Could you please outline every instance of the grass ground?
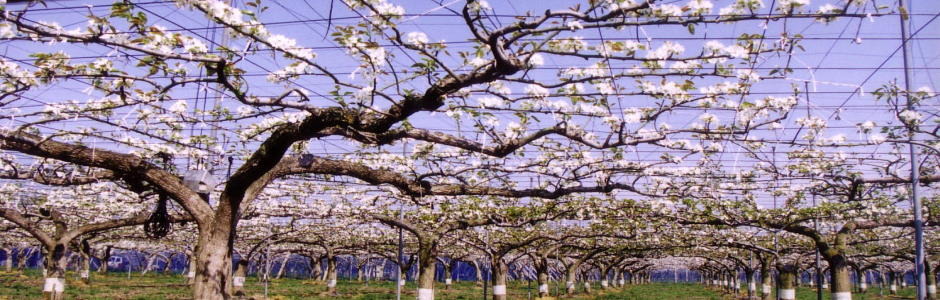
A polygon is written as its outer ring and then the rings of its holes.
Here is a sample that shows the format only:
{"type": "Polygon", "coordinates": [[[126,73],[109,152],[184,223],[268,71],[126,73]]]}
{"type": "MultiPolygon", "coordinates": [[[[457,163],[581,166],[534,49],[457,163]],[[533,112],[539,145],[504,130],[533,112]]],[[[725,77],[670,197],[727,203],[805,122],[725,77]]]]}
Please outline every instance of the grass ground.
{"type": "MultiPolygon", "coordinates": [[[[185,283],[185,278],[179,275],[147,274],[131,273],[130,277],[125,273],[92,274],[91,284],[84,284],[77,278],[77,274],[70,272],[67,277],[66,299],[189,299],[190,289],[185,283]]],[[[337,287],[340,297],[324,294],[325,284],[317,281],[293,279],[277,279],[268,286],[268,299],[348,299],[369,300],[394,299],[395,283],[388,281],[359,282],[353,281],[339,281],[337,287]]],[[[567,299],[663,299],[718,300],[735,299],[735,297],[695,284],[654,283],[645,285],[635,285],[622,289],[603,291],[597,285],[591,295],[581,294],[567,299]]],[[[43,280],[37,270],[29,270],[22,273],[0,273],[0,299],[39,299],[43,280]]],[[[442,300],[459,299],[482,299],[482,288],[471,282],[457,282],[451,290],[443,290],[443,284],[437,287],[436,299],[442,300]]],[[[535,283],[529,284],[523,281],[511,283],[508,289],[509,299],[528,299],[530,291],[534,297],[536,289],[535,283]]],[[[249,277],[246,281],[247,294],[257,299],[264,299],[265,286],[254,277],[249,277]]],[[[879,291],[876,286],[865,295],[855,295],[855,299],[904,299],[900,297],[879,296],[879,291]]],[[[413,282],[408,282],[404,288],[404,299],[414,299],[416,288],[413,282]]],[[[803,288],[798,291],[798,299],[815,299],[814,290],[803,288]]],[[[902,289],[899,296],[913,298],[913,288],[902,289]]],[[[553,283],[549,289],[554,293],[556,287],[553,283]]]]}

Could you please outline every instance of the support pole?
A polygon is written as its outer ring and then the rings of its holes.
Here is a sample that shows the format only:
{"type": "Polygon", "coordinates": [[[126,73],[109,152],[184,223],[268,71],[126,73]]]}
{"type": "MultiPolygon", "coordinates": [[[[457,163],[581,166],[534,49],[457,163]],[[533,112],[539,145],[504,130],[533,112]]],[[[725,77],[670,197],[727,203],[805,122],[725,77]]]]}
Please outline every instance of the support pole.
{"type": "MultiPolygon", "coordinates": [[[[913,207],[915,235],[915,276],[917,282],[916,295],[916,299],[921,300],[925,299],[927,293],[926,288],[926,278],[924,260],[925,261],[922,206],[919,196],[919,176],[918,155],[916,147],[913,143],[916,132],[914,128],[917,124],[907,124],[909,132],[908,136],[909,146],[909,152],[911,167],[911,202],[913,207]]],[[[910,34],[908,30],[910,25],[909,22],[910,13],[908,10],[910,6],[910,0],[900,0],[901,7],[900,24],[904,73],[904,81],[905,93],[907,100],[907,109],[913,111],[914,107],[909,91],[911,91],[911,70],[909,66],[910,58],[909,44],[910,34]]]]}
{"type": "MultiPolygon", "coordinates": [[[[403,233],[403,229],[399,227],[398,232],[398,264],[397,266],[398,270],[395,283],[396,287],[396,300],[401,300],[402,287],[401,283],[403,279],[403,273],[402,268],[404,259],[403,246],[404,242],[403,233]]],[[[403,211],[404,201],[402,200],[399,211],[399,220],[404,220],[403,211]]]]}

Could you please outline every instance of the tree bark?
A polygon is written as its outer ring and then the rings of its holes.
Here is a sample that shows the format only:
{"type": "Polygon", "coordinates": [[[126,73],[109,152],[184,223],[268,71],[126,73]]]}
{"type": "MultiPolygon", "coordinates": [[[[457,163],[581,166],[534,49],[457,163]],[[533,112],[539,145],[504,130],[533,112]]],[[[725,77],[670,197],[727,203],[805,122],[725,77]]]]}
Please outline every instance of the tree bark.
{"type": "MultiPolygon", "coordinates": [[[[286,253],[280,265],[277,273],[275,277],[276,279],[280,279],[283,275],[288,262],[291,256],[291,253],[287,252],[289,253],[286,253]]],[[[358,272],[356,273],[362,273],[360,272],[362,271],[358,272]]]]}
{"type": "Polygon", "coordinates": [[[538,296],[541,298],[550,297],[549,289],[549,285],[548,262],[546,258],[541,258],[541,262],[536,265],[537,276],[538,292],[538,296]]]}
{"type": "Polygon", "coordinates": [[[573,264],[566,266],[566,295],[571,296],[576,292],[576,283],[577,269],[580,265],[574,262],[573,264]]]}
{"type": "Polygon", "coordinates": [[[772,281],[773,275],[770,268],[768,263],[766,267],[762,265],[761,274],[760,272],[761,278],[761,298],[764,300],[770,300],[773,298],[772,289],[772,281]]]}
{"type": "Polygon", "coordinates": [[[476,260],[472,260],[471,263],[474,269],[475,273],[475,280],[477,285],[482,285],[483,278],[482,277],[482,272],[479,264],[476,260]]]}
{"type": "Polygon", "coordinates": [[[247,271],[249,260],[242,258],[237,262],[235,272],[233,276],[232,285],[233,294],[238,297],[245,296],[244,287],[245,279],[247,275],[247,271]]]}
{"type": "Polygon", "coordinates": [[[7,248],[3,249],[6,255],[6,259],[4,261],[4,270],[7,272],[11,272],[13,268],[13,253],[15,252],[14,248],[7,248]]]}
{"type": "Polygon", "coordinates": [[[933,273],[933,268],[928,260],[924,260],[925,271],[927,288],[927,298],[932,300],[937,299],[936,277],[933,273]]]}
{"type": "Polygon", "coordinates": [[[434,300],[434,287],[436,267],[436,260],[431,249],[419,249],[418,261],[419,265],[419,272],[417,282],[418,287],[417,294],[417,300],[434,300]]]}
{"type": "Polygon", "coordinates": [[[65,254],[67,250],[67,243],[58,243],[49,246],[53,249],[47,249],[44,263],[45,277],[43,288],[43,299],[48,300],[60,300],[64,299],[65,281],[65,271],[67,264],[67,257],[65,254]]]}
{"type": "Polygon", "coordinates": [[[493,261],[493,275],[492,279],[493,291],[493,300],[506,300],[508,296],[507,293],[508,265],[504,262],[502,258],[495,258],[493,261]]]}
{"type": "Polygon", "coordinates": [[[233,230],[234,225],[230,222],[234,216],[229,211],[229,206],[220,203],[217,214],[229,215],[227,217],[218,217],[208,225],[212,228],[200,228],[199,241],[197,245],[197,252],[195,262],[195,277],[193,286],[195,299],[218,300],[231,298],[233,294],[232,289],[232,255],[231,251],[234,240],[233,230]]]}
{"type": "Polygon", "coordinates": [[[859,289],[860,293],[866,293],[868,288],[867,273],[868,273],[867,269],[859,272],[859,289]]]}
{"type": "Polygon", "coordinates": [[[831,282],[831,299],[836,300],[852,300],[852,293],[850,275],[850,270],[844,255],[838,255],[829,259],[831,282]]]}
{"type": "Polygon", "coordinates": [[[103,251],[103,252],[100,259],[99,257],[99,265],[97,271],[98,273],[103,274],[108,272],[108,264],[109,260],[110,260],[112,247],[110,246],[106,246],[103,251]]]}
{"type": "Polygon", "coordinates": [[[35,250],[33,247],[26,247],[20,250],[19,260],[17,265],[17,269],[21,270],[20,271],[24,270],[27,264],[29,259],[32,255],[35,250]]]}
{"type": "Polygon", "coordinates": [[[442,263],[444,270],[444,276],[445,290],[450,290],[453,282],[453,271],[455,268],[457,264],[457,260],[455,259],[451,259],[450,262],[446,263],[442,263]]]}
{"type": "Polygon", "coordinates": [[[778,287],[779,288],[778,293],[779,299],[784,300],[796,300],[795,294],[797,273],[797,267],[791,264],[787,264],[780,267],[778,271],[780,272],[779,276],[778,287]]]}
{"type": "Polygon", "coordinates": [[[311,261],[311,270],[310,277],[316,280],[322,280],[321,273],[322,272],[321,259],[317,257],[310,256],[309,258],[311,261]]]}
{"type": "Polygon", "coordinates": [[[897,294],[897,276],[896,272],[892,271],[889,271],[888,274],[890,286],[889,289],[890,294],[894,295],[897,294]]]}
{"type": "Polygon", "coordinates": [[[141,274],[147,274],[152,268],[154,263],[157,258],[157,254],[152,254],[147,258],[147,262],[144,268],[141,272],[141,274]]]}
{"type": "Polygon", "coordinates": [[[326,283],[327,288],[326,290],[328,294],[333,295],[338,295],[336,287],[337,283],[337,256],[329,256],[327,259],[327,270],[326,275],[327,285],[326,283]]]}
{"type": "Polygon", "coordinates": [[[91,257],[87,251],[80,252],[81,258],[79,269],[79,276],[84,283],[89,283],[90,281],[91,257]]]}

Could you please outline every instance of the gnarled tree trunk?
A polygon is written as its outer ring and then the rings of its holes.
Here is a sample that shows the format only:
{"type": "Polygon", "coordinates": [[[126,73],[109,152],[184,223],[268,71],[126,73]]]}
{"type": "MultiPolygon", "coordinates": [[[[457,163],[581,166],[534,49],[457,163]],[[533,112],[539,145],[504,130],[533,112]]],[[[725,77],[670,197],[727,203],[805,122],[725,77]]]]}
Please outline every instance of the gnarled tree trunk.
{"type": "Polygon", "coordinates": [[[248,264],[249,262],[247,259],[243,258],[237,262],[235,272],[233,276],[232,284],[233,288],[233,294],[240,297],[245,295],[244,288],[245,279],[247,275],[248,264]]]}
{"type": "Polygon", "coordinates": [[[336,287],[337,283],[338,276],[337,271],[337,256],[333,255],[327,256],[326,286],[326,290],[328,294],[333,295],[338,295],[336,287]]]}
{"type": "Polygon", "coordinates": [[[231,250],[234,243],[234,227],[233,222],[235,217],[229,205],[219,204],[216,218],[208,224],[200,225],[199,235],[195,263],[195,275],[193,287],[195,299],[204,299],[208,300],[227,299],[231,298],[233,294],[232,287],[232,255],[231,250]]]}
{"type": "Polygon", "coordinates": [[[418,257],[419,269],[417,281],[418,288],[417,293],[417,300],[434,300],[434,287],[436,267],[436,260],[431,249],[420,249],[418,257]]]}
{"type": "MultiPolygon", "coordinates": [[[[291,253],[287,252],[285,255],[279,266],[278,272],[276,274],[275,278],[278,279],[282,278],[282,277],[284,273],[288,262],[291,256],[291,253]]],[[[361,271],[357,271],[357,273],[361,273],[361,271]]]]}
{"type": "Polygon", "coordinates": [[[14,249],[12,248],[4,248],[3,250],[6,256],[5,260],[4,261],[4,270],[7,272],[11,272],[13,268],[13,257],[14,249]]]}
{"type": "Polygon", "coordinates": [[[64,299],[65,281],[65,272],[67,265],[67,257],[65,254],[67,250],[67,243],[58,243],[51,245],[51,249],[47,249],[45,257],[44,266],[45,276],[43,288],[43,299],[48,300],[60,300],[64,299]]]}
{"type": "Polygon", "coordinates": [[[778,292],[778,298],[782,300],[796,300],[796,289],[797,267],[791,264],[787,264],[779,267],[779,271],[778,292]]]}
{"type": "Polygon", "coordinates": [[[493,261],[493,275],[492,279],[493,291],[493,300],[504,300],[508,299],[507,291],[508,271],[508,265],[504,262],[502,258],[495,258],[493,261]]]}

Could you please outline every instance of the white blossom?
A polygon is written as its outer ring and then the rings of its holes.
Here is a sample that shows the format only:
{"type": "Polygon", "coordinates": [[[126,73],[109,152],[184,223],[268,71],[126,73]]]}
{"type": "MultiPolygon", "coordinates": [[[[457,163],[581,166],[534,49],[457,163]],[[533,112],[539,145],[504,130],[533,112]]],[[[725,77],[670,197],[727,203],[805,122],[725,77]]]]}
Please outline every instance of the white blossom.
{"type": "Polygon", "coordinates": [[[409,32],[406,36],[406,43],[409,44],[417,46],[421,46],[426,45],[429,41],[428,37],[425,33],[421,32],[409,32]]]}
{"type": "Polygon", "coordinates": [[[915,125],[921,123],[923,116],[921,113],[913,110],[909,110],[905,109],[905,110],[899,113],[898,115],[903,122],[909,124],[913,124],[915,125]]]}
{"type": "Polygon", "coordinates": [[[477,102],[478,102],[481,108],[501,108],[505,106],[506,102],[501,98],[490,96],[483,97],[477,98],[477,102]]]}
{"type": "Polygon", "coordinates": [[[583,29],[584,28],[583,24],[579,21],[578,20],[574,20],[572,21],[568,21],[566,24],[566,25],[569,29],[570,30],[574,31],[576,30],[583,29]]]}
{"type": "Polygon", "coordinates": [[[539,85],[534,84],[530,84],[525,87],[525,91],[527,95],[537,98],[544,98],[549,96],[550,94],[549,90],[539,85]]]}
{"type": "Polygon", "coordinates": [[[544,59],[542,55],[538,53],[536,53],[531,55],[528,59],[528,66],[533,67],[538,67],[544,65],[544,59]]]}
{"type": "Polygon", "coordinates": [[[188,103],[184,100],[177,100],[168,110],[171,112],[179,114],[182,113],[186,112],[188,108],[188,103]]]}

